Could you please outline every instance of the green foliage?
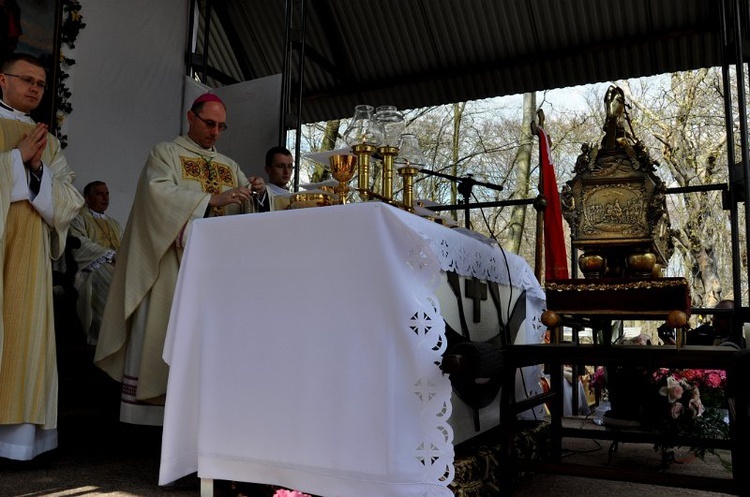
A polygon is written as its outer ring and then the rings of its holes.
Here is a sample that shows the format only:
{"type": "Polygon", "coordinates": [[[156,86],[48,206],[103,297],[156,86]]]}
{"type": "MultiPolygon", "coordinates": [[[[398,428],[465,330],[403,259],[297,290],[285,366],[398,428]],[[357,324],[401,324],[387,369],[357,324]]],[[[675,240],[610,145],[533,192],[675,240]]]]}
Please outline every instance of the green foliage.
{"type": "MultiPolygon", "coordinates": [[[[70,114],[73,110],[70,100],[72,94],[67,84],[67,80],[69,76],[68,71],[75,63],[75,60],[60,53],[59,66],[56,89],[57,89],[57,119],[56,126],[58,130],[58,136],[62,148],[67,147],[67,136],[59,132],[66,116],[70,114]]],[[[75,48],[75,43],[81,29],[85,27],[81,13],[81,5],[79,1],[75,0],[62,0],[63,18],[60,28],[60,35],[61,43],[68,46],[71,49],[75,48]]]]}

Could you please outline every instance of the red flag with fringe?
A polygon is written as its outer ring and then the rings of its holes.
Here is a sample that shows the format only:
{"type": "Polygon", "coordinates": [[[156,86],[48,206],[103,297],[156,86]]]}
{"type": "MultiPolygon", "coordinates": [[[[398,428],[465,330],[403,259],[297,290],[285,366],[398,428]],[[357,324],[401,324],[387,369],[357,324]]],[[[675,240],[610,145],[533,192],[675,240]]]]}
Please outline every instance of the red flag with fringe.
{"type": "Polygon", "coordinates": [[[547,205],[544,211],[544,242],[545,264],[545,281],[568,279],[568,262],[562,222],[561,204],[553,164],[550,157],[548,139],[543,129],[538,126],[538,132],[540,147],[541,174],[543,186],[543,194],[547,201],[547,205]]]}

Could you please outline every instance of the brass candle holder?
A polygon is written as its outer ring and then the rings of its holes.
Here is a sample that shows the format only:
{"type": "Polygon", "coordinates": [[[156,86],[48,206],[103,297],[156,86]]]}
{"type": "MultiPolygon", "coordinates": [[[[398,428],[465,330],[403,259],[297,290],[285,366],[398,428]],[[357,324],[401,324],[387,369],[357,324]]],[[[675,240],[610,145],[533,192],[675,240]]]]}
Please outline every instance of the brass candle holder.
{"type": "Polygon", "coordinates": [[[389,201],[392,200],[393,192],[393,169],[394,157],[399,153],[399,148],[394,146],[382,146],[377,148],[378,153],[382,156],[382,162],[383,166],[382,175],[382,188],[381,193],[383,197],[389,201]]]}
{"type": "Polygon", "coordinates": [[[361,201],[367,201],[371,198],[370,191],[370,159],[376,148],[375,146],[368,143],[361,143],[352,146],[352,150],[357,157],[358,171],[358,186],[357,188],[361,201]]]}
{"type": "Polygon", "coordinates": [[[403,202],[404,208],[410,212],[414,212],[414,176],[420,171],[420,167],[425,161],[418,144],[417,137],[413,134],[409,133],[401,135],[398,148],[399,154],[394,160],[398,165],[398,174],[402,177],[403,189],[403,202]]]}
{"type": "Polygon", "coordinates": [[[398,168],[397,172],[402,177],[403,185],[403,203],[406,210],[410,212],[414,212],[414,195],[413,186],[414,176],[419,172],[419,168],[412,166],[407,163],[408,165],[398,168]]]}
{"type": "Polygon", "coordinates": [[[405,121],[403,116],[394,105],[382,105],[376,108],[375,118],[380,125],[383,131],[383,138],[377,150],[382,158],[382,188],[381,192],[382,196],[386,198],[388,202],[392,202],[393,198],[393,176],[394,160],[399,151],[398,145],[400,136],[405,127],[405,121]]]}

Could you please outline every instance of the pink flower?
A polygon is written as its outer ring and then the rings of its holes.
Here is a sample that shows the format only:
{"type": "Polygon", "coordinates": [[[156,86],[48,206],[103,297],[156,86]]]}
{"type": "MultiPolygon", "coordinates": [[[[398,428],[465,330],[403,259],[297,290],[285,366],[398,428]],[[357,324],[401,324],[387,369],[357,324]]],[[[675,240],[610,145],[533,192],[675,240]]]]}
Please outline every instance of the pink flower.
{"type": "Polygon", "coordinates": [[[655,371],[654,372],[652,376],[654,382],[658,382],[670,374],[670,370],[666,368],[660,368],[655,371]]]}
{"type": "Polygon", "coordinates": [[[597,388],[601,391],[605,390],[606,384],[606,371],[604,367],[598,367],[594,372],[590,380],[589,387],[589,391],[594,394],[597,388]]]}
{"type": "Polygon", "coordinates": [[[697,384],[709,388],[719,389],[725,387],[726,379],[726,372],[721,370],[685,369],[687,370],[675,370],[672,375],[679,380],[684,380],[692,384],[697,384]]]}
{"type": "Polygon", "coordinates": [[[683,405],[681,403],[675,402],[674,402],[671,407],[670,413],[672,418],[674,419],[678,419],[682,413],[683,409],[683,405]]]}
{"type": "Polygon", "coordinates": [[[706,376],[705,381],[707,386],[714,388],[720,388],[724,382],[725,378],[725,371],[710,371],[706,376]]]}
{"type": "Polygon", "coordinates": [[[278,489],[275,493],[273,497],[311,497],[309,494],[305,494],[296,490],[292,490],[278,489]]]}

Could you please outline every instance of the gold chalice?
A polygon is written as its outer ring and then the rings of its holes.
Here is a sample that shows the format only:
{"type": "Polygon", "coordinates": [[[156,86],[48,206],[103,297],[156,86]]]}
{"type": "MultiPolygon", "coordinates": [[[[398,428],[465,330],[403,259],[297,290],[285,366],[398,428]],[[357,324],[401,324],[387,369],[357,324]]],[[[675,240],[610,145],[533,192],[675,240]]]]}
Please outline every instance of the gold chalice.
{"type": "Polygon", "coordinates": [[[353,177],[357,169],[357,156],[351,155],[340,154],[331,156],[329,160],[331,173],[334,179],[336,179],[339,183],[335,190],[339,197],[338,204],[343,204],[347,203],[347,195],[349,188],[347,184],[353,177]]]}

